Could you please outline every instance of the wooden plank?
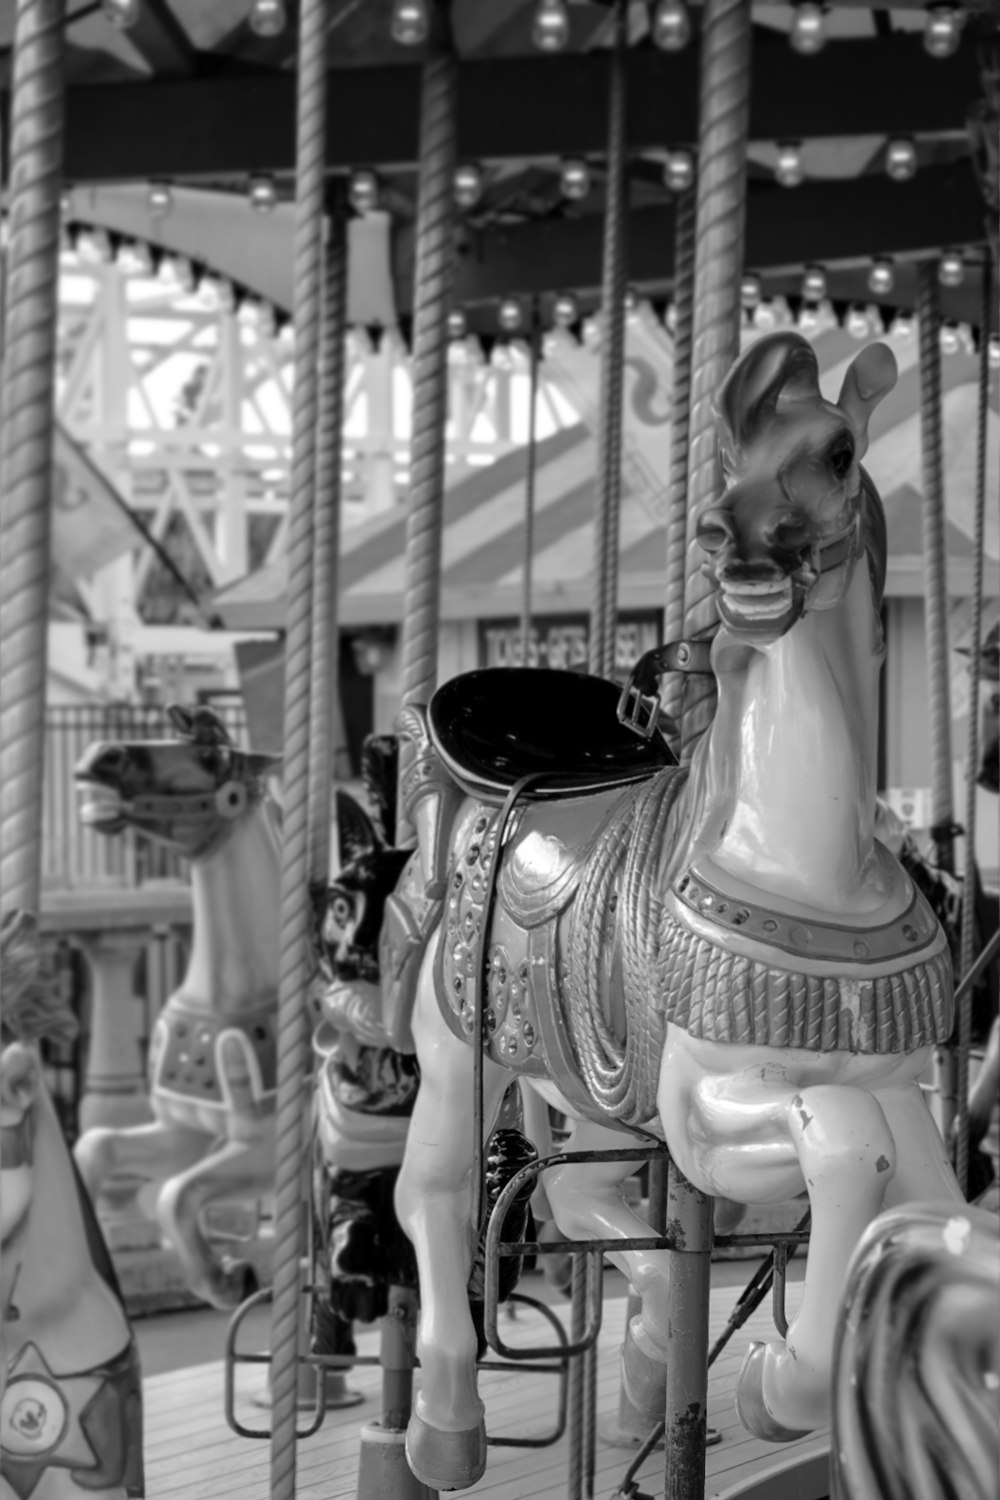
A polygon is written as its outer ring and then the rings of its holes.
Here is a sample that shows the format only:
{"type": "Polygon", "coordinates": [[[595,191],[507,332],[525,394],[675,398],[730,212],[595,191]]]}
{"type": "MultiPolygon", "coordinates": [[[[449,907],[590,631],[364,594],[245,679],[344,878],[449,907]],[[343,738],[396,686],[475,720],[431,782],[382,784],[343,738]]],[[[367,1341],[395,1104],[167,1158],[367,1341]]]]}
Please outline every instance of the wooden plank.
{"type": "MultiPolygon", "coordinates": [[[[265,1500],[269,1492],[269,1445],[245,1440],[228,1431],[223,1418],[223,1366],[219,1362],[149,1378],[144,1384],[148,1500],[265,1500]]],[[[709,1422],[723,1434],[722,1444],[708,1450],[706,1500],[816,1500],[828,1490],[824,1435],[814,1435],[779,1449],[755,1439],[740,1427],[733,1406],[733,1393],[748,1338],[769,1336],[771,1329],[769,1309],[759,1310],[721,1355],[710,1376],[709,1422]]],[[[363,1406],[328,1413],[320,1434],[299,1444],[297,1496],[304,1500],[354,1500],[360,1427],[378,1416],[379,1370],[358,1366],[349,1381],[367,1397],[363,1406]]],[[[562,1500],[566,1492],[567,1439],[545,1449],[491,1447],[486,1475],[466,1493],[492,1500],[522,1500],[529,1482],[532,1500],[562,1500]]],[[[491,1433],[540,1432],[552,1426],[556,1397],[554,1377],[532,1372],[528,1364],[524,1370],[484,1372],[481,1385],[491,1433]]],[[[625,1299],[607,1302],[599,1353],[598,1413],[615,1411],[619,1392],[618,1350],[623,1336],[625,1299]]],[[[247,1425],[268,1426],[268,1411],[252,1406],[251,1394],[265,1387],[264,1367],[247,1367],[238,1372],[238,1415],[247,1425]]],[[[598,1493],[609,1492],[619,1483],[630,1460],[630,1452],[598,1443],[595,1459],[598,1493]]],[[[538,1316],[529,1310],[504,1323],[504,1340],[522,1348],[547,1336],[538,1316]]],[[[713,1340],[720,1333],[737,1294],[730,1290],[713,1292],[709,1331],[713,1340]]],[[[657,1494],[662,1485],[663,1455],[655,1452],[639,1472],[643,1490],[657,1494]]],[[[378,1350],[374,1329],[358,1338],[360,1354],[378,1350]]],[[[790,1312],[799,1291],[793,1286],[789,1295],[790,1312]]]]}

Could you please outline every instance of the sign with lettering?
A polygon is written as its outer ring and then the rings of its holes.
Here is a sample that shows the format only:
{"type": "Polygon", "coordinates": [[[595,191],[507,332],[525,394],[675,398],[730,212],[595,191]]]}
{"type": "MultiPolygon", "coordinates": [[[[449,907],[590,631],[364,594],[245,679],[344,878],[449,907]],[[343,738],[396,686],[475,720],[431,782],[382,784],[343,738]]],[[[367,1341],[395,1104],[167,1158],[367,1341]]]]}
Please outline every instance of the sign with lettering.
{"type": "MultiPolygon", "coordinates": [[[[588,671],[589,641],[589,624],[587,616],[537,618],[533,623],[528,648],[528,666],[583,671],[588,671]]],[[[661,641],[662,618],[659,612],[652,611],[642,615],[620,617],[616,630],[615,647],[615,676],[624,679],[644,652],[655,648],[661,641]]],[[[519,621],[482,622],[480,659],[483,666],[519,666],[524,664],[523,640],[519,621]]]]}

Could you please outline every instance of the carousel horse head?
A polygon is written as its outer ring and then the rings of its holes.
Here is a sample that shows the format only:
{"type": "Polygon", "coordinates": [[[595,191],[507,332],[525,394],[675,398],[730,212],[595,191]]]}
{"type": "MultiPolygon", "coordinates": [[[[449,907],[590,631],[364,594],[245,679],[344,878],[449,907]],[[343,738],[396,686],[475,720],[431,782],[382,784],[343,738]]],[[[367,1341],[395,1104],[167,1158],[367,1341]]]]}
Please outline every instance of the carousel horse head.
{"type": "Polygon", "coordinates": [[[53,1500],[88,1493],[98,1497],[142,1494],[141,1392],[138,1359],[112,1265],[92,1208],[76,1172],[43,1077],[37,1042],[44,1037],[70,1039],[76,1027],[72,1016],[61,1003],[41,958],[34,920],[23,912],[5,916],[0,933],[0,977],[4,1002],[0,1049],[0,1280],[3,1339],[0,1390],[0,1491],[28,1495],[41,1480],[53,1500]]]}
{"type": "Polygon", "coordinates": [[[870,413],[897,381],[896,361],[886,346],[875,343],[863,349],[848,368],[837,403],[828,401],[820,394],[817,358],[806,338],[783,330],[758,340],[738,360],[718,393],[716,414],[725,490],[720,500],[703,511],[697,523],[697,540],[709,557],[704,569],[716,587],[720,619],[733,637],[753,642],[775,640],[789,630],[806,610],[832,608],[846,596],[857,560],[867,548],[878,557],[877,572],[884,575],[885,528],[876,493],[859,463],[867,450],[870,413]]]}
{"type": "Polygon", "coordinates": [[[834,1363],[833,1493],[840,1500],[880,1500],[919,1496],[921,1500],[993,1500],[1000,1463],[1000,1325],[996,1316],[1000,1291],[1000,1254],[995,1217],[980,1209],[940,1203],[921,1203],[890,1211],[874,1221],[860,1243],[851,1266],[838,1332],[834,1363]]]}
{"type": "Polygon", "coordinates": [[[277,757],[237,749],[220,718],[210,708],[170,705],[168,712],[176,737],[168,740],[102,741],[90,746],[74,770],[81,792],[80,820],[110,836],[130,826],[194,859],[220,847],[236,823],[264,797],[267,775],[281,764],[277,757]]]}

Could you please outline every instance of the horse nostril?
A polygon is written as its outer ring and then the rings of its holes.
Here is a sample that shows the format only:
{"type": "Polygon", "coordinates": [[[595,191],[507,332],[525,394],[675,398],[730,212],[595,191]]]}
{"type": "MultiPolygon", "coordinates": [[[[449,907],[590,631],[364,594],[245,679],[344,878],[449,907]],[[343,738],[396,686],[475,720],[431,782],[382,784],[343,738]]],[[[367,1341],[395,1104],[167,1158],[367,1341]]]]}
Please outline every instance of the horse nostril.
{"type": "Polygon", "coordinates": [[[705,512],[698,521],[696,531],[697,542],[710,555],[719,551],[734,537],[733,521],[727,512],[718,509],[705,512]]]}

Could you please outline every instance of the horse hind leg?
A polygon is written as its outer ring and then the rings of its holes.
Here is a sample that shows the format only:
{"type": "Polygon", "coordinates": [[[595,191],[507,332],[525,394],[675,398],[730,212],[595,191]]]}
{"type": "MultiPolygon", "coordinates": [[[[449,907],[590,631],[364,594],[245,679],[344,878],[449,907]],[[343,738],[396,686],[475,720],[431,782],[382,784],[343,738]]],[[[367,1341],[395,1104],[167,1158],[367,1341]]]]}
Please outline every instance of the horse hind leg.
{"type": "Polygon", "coordinates": [[[809,1193],[812,1221],[802,1300],[784,1339],[751,1345],[737,1386],[737,1409],[745,1428],[770,1441],[790,1441],[828,1422],[833,1346],[848,1264],[861,1235],[880,1210],[896,1167],[896,1146],[886,1117],[875,1096],[858,1088],[818,1084],[790,1093],[785,1111],[787,1126],[809,1193]]]}
{"type": "MultiPolygon", "coordinates": [[[[466,1292],[475,1243],[471,1223],[474,1113],[472,1050],[450,1032],[440,1014],[433,986],[433,944],[425,960],[412,1024],[422,1074],[394,1196],[398,1219],[413,1244],[418,1270],[421,1304],[417,1347],[423,1373],[407,1432],[406,1451],[411,1470],[425,1484],[436,1490],[463,1489],[476,1482],[485,1469],[486,1449],[484,1409],[476,1387],[477,1338],[466,1292]]],[[[484,1058],[484,1137],[488,1136],[510,1074],[484,1058]]]]}

